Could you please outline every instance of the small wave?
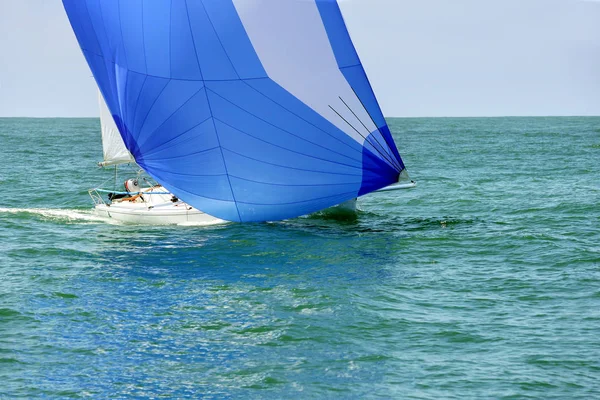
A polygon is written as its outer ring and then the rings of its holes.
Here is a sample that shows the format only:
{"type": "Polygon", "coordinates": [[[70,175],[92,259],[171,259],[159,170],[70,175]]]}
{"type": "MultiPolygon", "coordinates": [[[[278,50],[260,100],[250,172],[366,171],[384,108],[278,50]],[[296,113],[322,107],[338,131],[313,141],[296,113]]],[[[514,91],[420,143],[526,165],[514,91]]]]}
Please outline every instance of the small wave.
{"type": "Polygon", "coordinates": [[[8,208],[0,207],[0,214],[6,213],[7,214],[28,214],[37,216],[48,219],[61,220],[65,220],[69,222],[101,222],[106,223],[111,221],[106,218],[97,215],[91,211],[67,209],[55,209],[33,208],[8,208]]]}
{"type": "Polygon", "coordinates": [[[178,223],[177,226],[196,227],[201,227],[219,225],[225,224],[229,223],[229,221],[217,219],[210,221],[189,221],[178,223]]]}

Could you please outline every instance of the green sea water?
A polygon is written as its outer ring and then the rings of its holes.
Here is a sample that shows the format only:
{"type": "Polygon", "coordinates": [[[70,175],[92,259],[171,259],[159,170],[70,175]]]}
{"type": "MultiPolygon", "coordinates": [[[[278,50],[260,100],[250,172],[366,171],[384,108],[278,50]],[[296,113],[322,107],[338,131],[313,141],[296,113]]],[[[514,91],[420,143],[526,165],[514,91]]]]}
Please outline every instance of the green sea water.
{"type": "Polygon", "coordinates": [[[98,119],[0,119],[0,398],[74,398],[355,399],[600,399],[600,117],[572,118],[394,119],[388,120],[416,189],[363,197],[357,219],[343,221],[314,217],[274,223],[201,227],[150,227],[112,224],[93,215],[87,189],[109,179],[112,172],[95,167],[101,156],[98,119]]]}

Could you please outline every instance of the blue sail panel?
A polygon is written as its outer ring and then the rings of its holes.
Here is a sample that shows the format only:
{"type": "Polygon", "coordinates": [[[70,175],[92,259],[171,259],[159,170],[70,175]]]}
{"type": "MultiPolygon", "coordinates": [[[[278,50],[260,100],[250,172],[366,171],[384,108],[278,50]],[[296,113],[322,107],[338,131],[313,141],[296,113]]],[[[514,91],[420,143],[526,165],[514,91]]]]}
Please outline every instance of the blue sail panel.
{"type": "Polygon", "coordinates": [[[171,23],[170,48],[170,66],[173,78],[188,80],[202,80],[203,78],[199,63],[196,57],[189,56],[195,54],[196,50],[190,24],[181,24],[177,22],[187,20],[187,11],[186,2],[171,2],[171,23]]]}
{"type": "Polygon", "coordinates": [[[114,19],[119,21],[119,27],[113,27],[113,31],[118,31],[121,35],[122,44],[124,49],[124,56],[127,70],[141,74],[147,74],[146,59],[146,53],[144,43],[144,30],[143,7],[144,0],[129,0],[127,1],[118,1],[118,6],[104,7],[107,11],[109,10],[116,15],[114,19]]]}
{"type": "Polygon", "coordinates": [[[137,0],[62,0],[82,50],[128,149],[142,168],[175,195],[197,208],[217,217],[233,221],[279,220],[318,211],[396,182],[404,166],[345,26],[337,2],[328,0],[203,0],[189,1],[137,0]]]}
{"type": "Polygon", "coordinates": [[[284,219],[293,218],[299,215],[305,215],[331,207],[332,203],[334,205],[340,204],[354,197],[355,191],[345,193],[340,192],[332,196],[314,199],[307,201],[295,201],[290,203],[268,204],[257,204],[253,203],[249,204],[237,202],[242,206],[239,209],[240,220],[245,221],[270,221],[273,214],[280,216],[280,219],[284,219]]]}

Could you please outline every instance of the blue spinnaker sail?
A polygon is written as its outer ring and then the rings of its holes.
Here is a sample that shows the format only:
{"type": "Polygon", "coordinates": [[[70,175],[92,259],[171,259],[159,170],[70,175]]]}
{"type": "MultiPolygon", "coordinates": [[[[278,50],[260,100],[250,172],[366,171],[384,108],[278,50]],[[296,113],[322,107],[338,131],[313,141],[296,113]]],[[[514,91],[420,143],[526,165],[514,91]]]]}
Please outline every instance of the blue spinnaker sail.
{"type": "Polygon", "coordinates": [[[62,0],[82,50],[128,149],[142,168],[175,195],[208,214],[231,221],[261,221],[286,219],[321,210],[397,182],[404,166],[345,25],[339,6],[334,0],[62,0]]]}

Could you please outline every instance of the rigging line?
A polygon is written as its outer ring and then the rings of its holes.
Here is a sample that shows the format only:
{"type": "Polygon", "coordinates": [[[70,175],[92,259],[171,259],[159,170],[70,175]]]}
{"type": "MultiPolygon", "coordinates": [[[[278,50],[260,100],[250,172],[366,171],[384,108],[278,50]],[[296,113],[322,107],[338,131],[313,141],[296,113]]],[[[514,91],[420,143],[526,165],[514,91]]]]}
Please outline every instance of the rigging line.
{"type": "MultiPolygon", "coordinates": [[[[336,110],[330,105],[328,106],[345,122],[355,131],[367,142],[371,144],[371,143],[367,141],[366,137],[361,134],[352,124],[348,121],[336,110]]],[[[389,155],[382,153],[376,146],[372,146],[379,154],[382,158],[384,160],[390,165],[392,165],[391,161],[385,156],[389,156],[389,155]]]]}
{"type": "Polygon", "coordinates": [[[116,169],[117,166],[115,164],[115,176],[114,181],[112,176],[110,176],[101,183],[95,188],[94,189],[102,188],[103,187],[107,187],[109,181],[113,181],[113,186],[115,191],[116,189],[116,178],[117,174],[116,169]]]}
{"type": "MultiPolygon", "coordinates": [[[[365,129],[367,131],[368,135],[372,135],[370,131],[363,122],[357,115],[343,99],[340,95],[339,98],[355,117],[362,125],[365,129]]],[[[376,136],[373,136],[375,140],[377,143],[385,153],[389,155],[390,154],[386,151],[385,151],[385,147],[381,144],[376,136]]],[[[397,160],[395,163],[392,156],[392,165],[397,168],[401,167],[397,163],[397,160]]],[[[369,115],[368,110],[364,109],[367,113],[369,115]]],[[[375,125],[378,131],[379,131],[379,128],[375,125]]]]}
{"type": "MultiPolygon", "coordinates": [[[[188,193],[189,194],[196,197],[200,197],[204,199],[213,200],[224,202],[233,203],[235,203],[234,204],[237,210],[237,206],[235,200],[212,197],[198,194],[199,193],[194,193],[176,186],[171,186],[171,188],[175,190],[168,189],[170,193],[174,193],[175,191],[180,192],[188,193]]],[[[188,204],[190,203],[185,203],[188,204]]]]}
{"type": "MultiPolygon", "coordinates": [[[[392,138],[392,143],[390,143],[381,130],[381,129],[375,121],[372,115],[367,111],[367,113],[371,119],[371,120],[378,130],[390,148],[395,145],[392,138]]],[[[360,97],[357,93],[352,85],[350,85],[351,88],[357,98],[365,110],[368,110],[360,97]]],[[[372,87],[371,89],[372,94],[373,92],[373,96],[375,96],[372,87]]],[[[403,164],[403,162],[401,162],[401,167],[403,164]]],[[[404,166],[401,170],[405,169],[404,166]]],[[[375,101],[377,102],[376,98],[375,101]]]]}

